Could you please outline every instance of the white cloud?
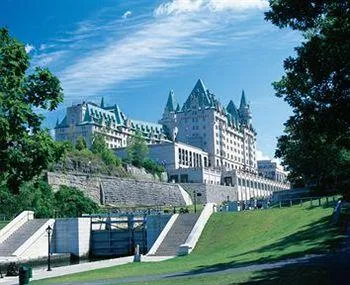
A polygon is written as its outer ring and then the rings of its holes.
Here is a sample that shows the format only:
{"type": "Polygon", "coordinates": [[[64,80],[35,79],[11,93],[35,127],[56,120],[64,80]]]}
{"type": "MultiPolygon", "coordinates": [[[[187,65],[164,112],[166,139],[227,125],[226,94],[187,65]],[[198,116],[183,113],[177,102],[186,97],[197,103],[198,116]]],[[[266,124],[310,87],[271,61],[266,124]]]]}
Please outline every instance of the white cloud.
{"type": "Polygon", "coordinates": [[[79,22],[75,30],[67,32],[53,42],[41,45],[40,52],[33,61],[39,65],[50,65],[61,80],[67,101],[83,96],[87,99],[96,97],[103,92],[115,92],[116,85],[129,80],[141,79],[154,72],[171,70],[175,67],[186,64],[188,60],[200,58],[218,47],[227,43],[228,39],[238,41],[254,37],[261,29],[259,25],[247,26],[238,25],[247,19],[247,13],[241,13],[237,7],[243,7],[260,11],[260,6],[256,3],[265,2],[261,0],[247,0],[246,4],[239,4],[234,1],[195,0],[175,0],[161,4],[154,9],[154,15],[162,15],[162,17],[152,17],[152,15],[138,15],[137,22],[135,17],[126,26],[124,17],[130,17],[132,11],[126,11],[122,18],[106,17],[102,14],[95,18],[79,22]],[[237,9],[235,13],[218,14],[225,12],[225,9],[237,9]],[[185,13],[191,11],[196,13],[185,13]]]}
{"type": "Polygon", "coordinates": [[[271,158],[267,155],[263,153],[263,151],[257,149],[256,152],[256,159],[257,161],[262,160],[271,160],[272,162],[276,162],[278,166],[281,166],[281,160],[278,158],[271,158]]]}
{"type": "Polygon", "coordinates": [[[173,14],[191,13],[200,11],[200,10],[221,11],[233,11],[240,12],[252,9],[264,9],[268,7],[268,1],[264,0],[173,0],[161,4],[156,8],[154,12],[156,16],[161,16],[173,14]]]}
{"type": "Polygon", "coordinates": [[[35,50],[35,47],[34,46],[30,44],[26,44],[25,46],[25,50],[28,55],[31,51],[35,50]]]}
{"type": "Polygon", "coordinates": [[[61,51],[57,51],[45,53],[42,53],[34,57],[33,61],[33,65],[36,66],[47,66],[52,63],[60,59],[61,57],[67,53],[67,52],[63,50],[61,51]]]}
{"type": "Polygon", "coordinates": [[[256,152],[256,158],[257,162],[259,160],[270,160],[269,156],[264,154],[262,151],[257,149],[256,152]]]}
{"type": "Polygon", "coordinates": [[[122,19],[126,19],[132,15],[132,12],[131,11],[127,11],[122,15],[122,19]]]}

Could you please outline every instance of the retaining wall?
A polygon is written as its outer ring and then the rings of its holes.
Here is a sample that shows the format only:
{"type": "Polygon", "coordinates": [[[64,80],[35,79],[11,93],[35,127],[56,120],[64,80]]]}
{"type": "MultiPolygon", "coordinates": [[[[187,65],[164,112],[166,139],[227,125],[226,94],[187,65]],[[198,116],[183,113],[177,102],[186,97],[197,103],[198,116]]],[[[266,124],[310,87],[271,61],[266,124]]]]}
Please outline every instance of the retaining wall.
{"type": "Polygon", "coordinates": [[[216,185],[196,183],[181,183],[180,185],[186,190],[193,200],[193,191],[196,191],[196,193],[200,193],[202,195],[196,197],[197,203],[201,203],[204,204],[209,203],[213,203],[220,204],[225,201],[226,201],[228,197],[230,201],[236,201],[238,196],[237,187],[226,186],[220,185],[216,185]]]}
{"type": "Polygon", "coordinates": [[[97,176],[79,173],[71,173],[49,172],[47,174],[47,182],[57,191],[61,185],[76,187],[81,190],[98,203],[120,206],[159,206],[163,205],[176,206],[185,206],[186,202],[178,185],[177,184],[148,181],[144,181],[108,176],[97,176]]]}

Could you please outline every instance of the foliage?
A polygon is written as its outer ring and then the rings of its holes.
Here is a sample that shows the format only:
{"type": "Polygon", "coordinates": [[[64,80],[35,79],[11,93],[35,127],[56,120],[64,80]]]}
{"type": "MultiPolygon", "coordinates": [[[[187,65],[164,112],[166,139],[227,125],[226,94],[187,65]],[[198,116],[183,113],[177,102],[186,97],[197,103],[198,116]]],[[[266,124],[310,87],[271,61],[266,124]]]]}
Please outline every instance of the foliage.
{"type": "Polygon", "coordinates": [[[313,184],[320,188],[331,187],[345,188],[349,186],[350,166],[350,118],[349,114],[350,106],[350,1],[318,0],[305,1],[289,0],[284,1],[270,0],[270,10],[266,14],[266,19],[281,28],[286,27],[301,31],[304,37],[304,41],[296,50],[296,56],[287,58],[284,62],[284,68],[286,73],[281,80],[273,84],[277,96],[283,98],[293,109],[293,114],[285,124],[285,134],[279,138],[277,147],[276,156],[281,158],[290,171],[292,181],[301,181],[307,184],[313,184]]]}
{"type": "Polygon", "coordinates": [[[95,154],[96,154],[100,155],[102,159],[107,166],[115,166],[119,167],[121,164],[121,160],[109,149],[108,148],[103,135],[99,134],[95,134],[93,140],[92,146],[91,147],[91,151],[95,154]]]}
{"type": "Polygon", "coordinates": [[[76,141],[75,148],[80,151],[87,148],[87,145],[85,140],[84,137],[80,136],[79,136],[76,141]]]}
{"type": "Polygon", "coordinates": [[[149,152],[149,150],[147,144],[145,140],[140,132],[136,132],[134,136],[133,136],[129,139],[127,149],[126,147],[127,155],[127,160],[131,162],[134,166],[139,167],[141,167],[149,152]]]}
{"type": "Polygon", "coordinates": [[[75,188],[63,186],[58,192],[54,193],[51,187],[45,182],[41,180],[36,180],[38,181],[24,183],[20,188],[19,194],[15,195],[7,189],[6,185],[2,185],[0,188],[0,205],[1,213],[5,214],[9,219],[17,215],[21,212],[27,210],[34,211],[36,218],[46,218],[58,216],[63,217],[75,217],[79,216],[83,213],[99,212],[99,207],[96,203],[86,196],[79,190],[75,188]]]}
{"type": "Polygon", "coordinates": [[[63,99],[62,89],[59,80],[47,69],[35,68],[33,73],[28,74],[27,70],[30,65],[29,58],[22,43],[10,36],[7,29],[3,28],[0,31],[0,149],[0,180],[6,180],[11,190],[17,193],[22,182],[30,180],[44,169],[55,159],[56,155],[54,142],[46,131],[41,130],[42,116],[36,113],[33,109],[38,108],[49,110],[54,110],[63,99]]]}
{"type": "Polygon", "coordinates": [[[54,206],[54,194],[51,187],[45,182],[41,180],[33,182],[26,183],[20,187],[20,192],[17,198],[21,201],[20,203],[21,209],[19,209],[18,213],[25,210],[31,210],[35,212],[35,216],[38,218],[53,217],[55,209],[54,206]]]}
{"type": "Polygon", "coordinates": [[[101,154],[107,147],[104,137],[102,134],[94,134],[93,139],[92,145],[91,147],[91,151],[96,154],[101,154]]]}
{"type": "Polygon", "coordinates": [[[99,206],[93,201],[89,198],[85,196],[83,192],[78,189],[73,187],[61,186],[59,191],[55,193],[55,207],[57,215],[61,217],[78,217],[85,213],[86,214],[90,214],[95,213],[99,211],[99,206]]]}
{"type": "Polygon", "coordinates": [[[142,162],[142,167],[143,167],[149,172],[155,175],[159,175],[157,176],[160,177],[162,173],[166,171],[164,167],[161,165],[148,158],[142,162]]]}

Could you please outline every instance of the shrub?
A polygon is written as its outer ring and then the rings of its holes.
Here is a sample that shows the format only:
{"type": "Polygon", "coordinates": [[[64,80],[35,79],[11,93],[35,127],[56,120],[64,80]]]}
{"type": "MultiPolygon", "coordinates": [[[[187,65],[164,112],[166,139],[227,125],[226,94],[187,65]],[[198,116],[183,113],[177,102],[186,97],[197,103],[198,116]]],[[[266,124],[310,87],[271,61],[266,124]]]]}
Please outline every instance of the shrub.
{"type": "Polygon", "coordinates": [[[59,191],[55,193],[54,198],[55,196],[55,206],[57,214],[61,217],[78,217],[85,213],[86,214],[90,214],[95,213],[100,211],[99,205],[88,197],[85,196],[83,192],[78,189],[74,187],[61,186],[59,191]]]}

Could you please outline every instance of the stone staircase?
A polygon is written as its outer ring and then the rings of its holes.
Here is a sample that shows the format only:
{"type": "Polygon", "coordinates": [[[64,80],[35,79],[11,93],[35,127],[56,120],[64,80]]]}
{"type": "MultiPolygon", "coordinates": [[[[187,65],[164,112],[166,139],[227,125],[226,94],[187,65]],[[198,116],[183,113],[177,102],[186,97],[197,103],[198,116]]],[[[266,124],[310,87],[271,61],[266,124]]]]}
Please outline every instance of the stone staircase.
{"type": "Polygon", "coordinates": [[[20,227],[10,236],[4,241],[0,244],[0,256],[9,256],[13,255],[14,252],[42,226],[49,220],[47,219],[32,219],[34,220],[30,220],[25,223],[20,227]]]}
{"type": "Polygon", "coordinates": [[[155,254],[157,256],[177,256],[177,250],[180,245],[185,243],[195,224],[200,214],[194,214],[180,214],[174,223],[172,227],[157,250],[155,254]]]}

